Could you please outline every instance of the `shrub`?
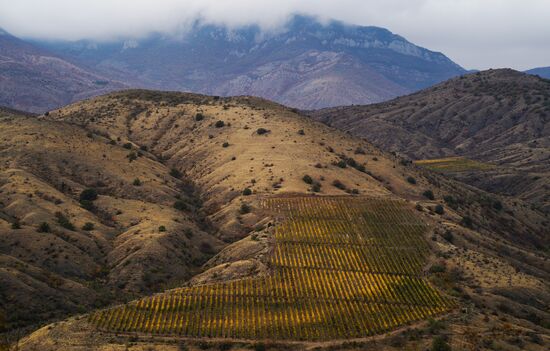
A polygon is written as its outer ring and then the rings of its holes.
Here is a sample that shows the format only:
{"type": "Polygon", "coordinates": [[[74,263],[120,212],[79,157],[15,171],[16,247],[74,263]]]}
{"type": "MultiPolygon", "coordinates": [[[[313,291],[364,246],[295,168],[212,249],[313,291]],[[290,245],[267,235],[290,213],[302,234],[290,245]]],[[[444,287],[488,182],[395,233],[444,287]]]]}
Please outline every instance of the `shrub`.
{"type": "Polygon", "coordinates": [[[187,210],[188,208],[187,204],[183,201],[181,200],[177,200],[176,202],[175,200],[173,207],[178,210],[181,211],[187,210]]]}
{"type": "Polygon", "coordinates": [[[114,140],[110,140],[109,143],[111,145],[116,145],[116,141],[114,140]]]}
{"type": "Polygon", "coordinates": [[[201,243],[199,249],[202,253],[207,254],[212,254],[216,252],[214,250],[210,243],[204,241],[204,242],[201,243]]]}
{"type": "Polygon", "coordinates": [[[431,266],[429,270],[431,274],[432,273],[442,273],[446,271],[446,267],[443,265],[439,264],[435,264],[431,266]]]}
{"type": "Polygon", "coordinates": [[[164,225],[160,225],[162,226],[159,226],[158,230],[160,231],[158,232],[166,232],[166,227],[164,225]]]}
{"type": "Polygon", "coordinates": [[[313,181],[312,177],[308,175],[304,175],[302,179],[305,183],[310,184],[314,183],[313,182],[313,181]]]}
{"type": "Polygon", "coordinates": [[[347,158],[346,161],[347,165],[349,165],[351,167],[356,168],[358,164],[357,163],[355,159],[351,158],[347,158]]]}
{"type": "Polygon", "coordinates": [[[423,196],[430,200],[434,200],[434,198],[435,198],[433,193],[432,190],[427,190],[423,192],[423,196]]]}
{"type": "Polygon", "coordinates": [[[365,155],[366,153],[361,147],[357,147],[355,151],[355,154],[365,155]]]}
{"type": "Polygon", "coordinates": [[[252,194],[252,190],[250,188],[246,188],[244,189],[242,194],[245,196],[248,196],[252,194]]]}
{"type": "Polygon", "coordinates": [[[172,168],[169,173],[170,175],[171,176],[175,178],[180,179],[182,177],[182,173],[178,170],[174,168],[172,168]]]}
{"type": "Polygon", "coordinates": [[[354,188],[354,189],[351,190],[351,194],[358,195],[359,194],[359,190],[354,188]]]}
{"type": "Polygon", "coordinates": [[[134,152],[132,152],[128,154],[127,157],[129,160],[129,162],[131,162],[137,159],[138,155],[134,152]]]}
{"type": "Polygon", "coordinates": [[[317,182],[315,182],[312,186],[311,191],[312,189],[312,191],[317,193],[321,191],[321,184],[317,182]]]}
{"type": "Polygon", "coordinates": [[[263,135],[269,133],[270,131],[264,128],[258,128],[256,132],[257,132],[258,135],[263,135]]]}
{"type": "Polygon", "coordinates": [[[89,222],[87,222],[82,226],[82,230],[89,231],[94,230],[95,227],[93,223],[89,222]]]}
{"type": "Polygon", "coordinates": [[[136,186],[141,186],[142,184],[142,183],[139,178],[135,178],[133,182],[133,185],[136,186]]]}
{"type": "Polygon", "coordinates": [[[415,207],[417,211],[423,211],[423,207],[419,204],[415,204],[417,205],[415,207]]]}
{"type": "Polygon", "coordinates": [[[239,212],[242,214],[247,214],[251,212],[251,208],[248,204],[244,203],[243,203],[240,208],[239,212]]]}
{"type": "Polygon", "coordinates": [[[434,210],[435,212],[436,213],[440,215],[444,214],[445,210],[444,212],[444,208],[441,204],[437,204],[439,205],[436,205],[434,210]]]}
{"type": "Polygon", "coordinates": [[[341,168],[345,168],[347,167],[347,163],[343,160],[341,160],[335,164],[337,165],[337,166],[341,168]]]}
{"type": "Polygon", "coordinates": [[[225,126],[225,122],[221,120],[219,120],[215,123],[215,127],[217,128],[221,128],[225,126]]]}
{"type": "Polygon", "coordinates": [[[95,210],[95,207],[92,201],[86,200],[81,200],[80,203],[82,207],[83,208],[89,211],[91,211],[95,210]]]}
{"type": "Polygon", "coordinates": [[[87,188],[81,192],[79,197],[80,201],[94,201],[98,198],[98,194],[96,189],[92,188],[87,188]]]}
{"type": "Polygon", "coordinates": [[[462,217],[461,224],[466,227],[471,228],[473,227],[473,220],[468,216],[462,217]]]}
{"type": "Polygon", "coordinates": [[[132,149],[132,144],[128,142],[128,143],[123,144],[123,147],[126,149],[132,149]]]}
{"type": "Polygon", "coordinates": [[[194,235],[194,234],[191,228],[186,228],[184,231],[184,235],[189,239],[193,237],[194,235]]]}
{"type": "Polygon", "coordinates": [[[197,113],[195,116],[195,121],[202,121],[204,119],[204,115],[201,113],[197,113]]]}
{"type": "Polygon", "coordinates": [[[315,166],[315,168],[320,168],[318,169],[323,168],[322,164],[321,163],[317,163],[315,166]]]}
{"type": "Polygon", "coordinates": [[[301,130],[298,130],[298,134],[301,135],[305,135],[305,133],[303,129],[299,129],[301,130]]]}
{"type": "Polygon", "coordinates": [[[415,185],[417,183],[415,178],[411,176],[410,176],[405,180],[411,184],[415,185]]]}
{"type": "Polygon", "coordinates": [[[451,231],[448,230],[444,232],[442,236],[444,239],[450,243],[452,243],[454,239],[454,237],[451,231]]]}
{"type": "Polygon", "coordinates": [[[431,350],[434,351],[451,351],[451,347],[449,345],[442,336],[436,336],[433,340],[431,350]]]}
{"type": "Polygon", "coordinates": [[[62,226],[64,228],[69,230],[74,231],[75,229],[74,225],[70,222],[68,218],[60,212],[56,212],[55,215],[58,221],[58,224],[62,226]]]}
{"type": "Polygon", "coordinates": [[[37,230],[40,233],[50,233],[51,231],[51,229],[48,223],[46,222],[42,222],[39,226],[37,230]]]}
{"type": "Polygon", "coordinates": [[[19,221],[14,221],[11,225],[11,229],[16,230],[21,229],[21,225],[20,225],[19,221]]]}
{"type": "Polygon", "coordinates": [[[498,211],[502,210],[503,208],[502,202],[498,200],[495,200],[493,203],[493,208],[498,211]]]}
{"type": "Polygon", "coordinates": [[[224,142],[222,145],[223,148],[225,148],[229,147],[229,143],[228,142],[224,142]]]}
{"type": "Polygon", "coordinates": [[[334,180],[332,183],[333,186],[339,189],[344,190],[346,189],[346,186],[339,180],[334,180]]]}

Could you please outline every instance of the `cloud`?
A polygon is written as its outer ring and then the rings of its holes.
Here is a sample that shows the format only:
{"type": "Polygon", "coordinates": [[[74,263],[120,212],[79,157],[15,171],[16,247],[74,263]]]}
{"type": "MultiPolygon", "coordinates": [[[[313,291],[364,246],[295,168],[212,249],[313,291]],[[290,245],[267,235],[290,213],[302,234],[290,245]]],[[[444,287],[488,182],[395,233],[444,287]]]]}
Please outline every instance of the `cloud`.
{"type": "Polygon", "coordinates": [[[446,54],[463,66],[471,68],[508,67],[523,69],[539,66],[550,66],[550,1],[543,0],[307,0],[79,0],[0,0],[0,26],[18,36],[45,39],[77,40],[86,38],[95,40],[136,39],[154,31],[168,33],[181,32],[194,20],[236,27],[248,24],[257,24],[266,29],[274,29],[282,26],[291,14],[298,13],[313,15],[324,19],[333,18],[360,25],[374,25],[387,28],[405,37],[414,43],[446,54]]]}

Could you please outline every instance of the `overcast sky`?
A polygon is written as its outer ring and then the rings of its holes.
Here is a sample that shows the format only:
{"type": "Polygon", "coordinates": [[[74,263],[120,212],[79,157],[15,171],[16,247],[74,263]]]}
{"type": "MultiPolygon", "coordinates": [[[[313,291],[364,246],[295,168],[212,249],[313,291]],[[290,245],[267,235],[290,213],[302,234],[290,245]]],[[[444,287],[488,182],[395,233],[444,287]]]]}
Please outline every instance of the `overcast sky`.
{"type": "Polygon", "coordinates": [[[192,20],[199,18],[206,22],[222,23],[232,27],[255,22],[268,30],[282,26],[291,14],[298,13],[337,19],[356,24],[381,26],[399,34],[416,44],[435,51],[441,51],[463,67],[470,69],[509,67],[521,70],[541,66],[550,66],[550,0],[281,0],[47,0],[0,0],[0,26],[16,36],[49,39],[83,39],[110,40],[114,38],[139,37],[153,31],[172,33],[181,30],[192,20]]]}

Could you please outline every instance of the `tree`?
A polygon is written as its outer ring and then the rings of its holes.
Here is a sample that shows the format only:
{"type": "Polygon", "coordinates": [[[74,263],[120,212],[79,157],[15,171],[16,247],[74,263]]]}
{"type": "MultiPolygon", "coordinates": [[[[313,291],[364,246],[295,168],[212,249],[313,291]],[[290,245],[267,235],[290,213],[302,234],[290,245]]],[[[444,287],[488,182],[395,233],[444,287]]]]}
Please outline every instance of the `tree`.
{"type": "Polygon", "coordinates": [[[37,231],[40,233],[50,233],[51,231],[51,229],[48,223],[46,222],[42,222],[39,226],[37,231]]]}
{"type": "Polygon", "coordinates": [[[308,175],[304,175],[302,179],[305,183],[310,184],[314,183],[313,182],[313,181],[312,177],[308,175]]]}
{"type": "Polygon", "coordinates": [[[170,172],[170,176],[174,177],[175,178],[180,179],[182,177],[182,173],[178,170],[174,168],[172,168],[170,172]]]}
{"type": "Polygon", "coordinates": [[[249,188],[245,188],[243,191],[243,195],[246,196],[248,196],[252,194],[252,190],[249,188]]]}
{"type": "Polygon", "coordinates": [[[427,190],[423,192],[423,196],[430,200],[434,200],[435,197],[434,196],[433,191],[428,189],[429,190],[427,190]]]}
{"type": "Polygon", "coordinates": [[[441,204],[437,204],[439,205],[436,205],[435,210],[434,210],[436,213],[440,215],[444,214],[444,208],[441,204]]]}
{"type": "Polygon", "coordinates": [[[407,178],[407,182],[408,182],[413,185],[415,185],[417,183],[415,178],[411,176],[410,176],[408,177],[407,178]]]}
{"type": "Polygon", "coordinates": [[[94,230],[95,226],[94,224],[90,222],[87,222],[83,225],[82,230],[89,231],[94,230]]]}
{"type": "Polygon", "coordinates": [[[98,194],[96,189],[92,188],[88,188],[84,190],[83,190],[80,195],[79,197],[80,201],[94,201],[98,198],[98,194]]]}
{"type": "Polygon", "coordinates": [[[221,128],[225,126],[225,122],[221,120],[219,120],[215,123],[215,127],[217,128],[221,128]]]}

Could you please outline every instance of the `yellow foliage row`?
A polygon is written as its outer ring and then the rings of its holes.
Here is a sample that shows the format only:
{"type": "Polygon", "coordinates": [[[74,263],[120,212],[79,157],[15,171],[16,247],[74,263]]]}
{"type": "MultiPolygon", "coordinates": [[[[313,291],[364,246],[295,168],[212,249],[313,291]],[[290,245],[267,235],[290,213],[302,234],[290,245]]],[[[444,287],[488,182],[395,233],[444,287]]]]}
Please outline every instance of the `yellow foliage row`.
{"type": "Polygon", "coordinates": [[[441,295],[419,276],[429,251],[423,236],[426,228],[404,203],[392,200],[336,197],[297,197],[293,198],[273,198],[263,201],[262,206],[282,219],[275,232],[276,243],[271,260],[273,271],[270,276],[174,290],[118,307],[98,312],[90,316],[90,321],[100,329],[105,331],[200,337],[218,337],[252,339],[324,340],[367,336],[384,332],[405,324],[441,313],[448,309],[450,301],[441,295]]]}

